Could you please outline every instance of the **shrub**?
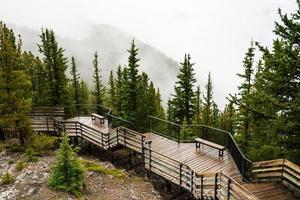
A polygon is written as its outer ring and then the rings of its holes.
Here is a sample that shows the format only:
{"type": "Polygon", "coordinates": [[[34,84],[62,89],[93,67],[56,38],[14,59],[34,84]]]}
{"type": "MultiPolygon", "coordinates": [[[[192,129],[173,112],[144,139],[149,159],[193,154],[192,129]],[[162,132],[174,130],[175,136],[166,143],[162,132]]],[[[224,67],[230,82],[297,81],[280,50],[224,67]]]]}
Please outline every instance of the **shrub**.
{"type": "Polygon", "coordinates": [[[8,161],[9,166],[10,165],[14,164],[14,160],[10,159],[8,161]]]}
{"type": "Polygon", "coordinates": [[[20,160],[18,162],[17,160],[16,166],[16,170],[19,171],[20,171],[26,167],[26,163],[20,160]]]}
{"type": "Polygon", "coordinates": [[[32,133],[30,137],[30,142],[29,146],[33,149],[39,154],[43,154],[44,153],[48,150],[52,149],[56,146],[57,140],[57,138],[55,137],[50,136],[43,134],[37,135],[39,134],[32,133]]]}
{"type": "Polygon", "coordinates": [[[26,149],[25,153],[26,161],[29,162],[36,162],[38,161],[37,152],[36,152],[31,148],[30,147],[26,149]]]}
{"type": "Polygon", "coordinates": [[[64,135],[61,140],[60,147],[57,154],[56,161],[54,165],[51,170],[50,176],[48,180],[48,185],[58,190],[68,192],[76,196],[81,196],[81,190],[85,188],[84,177],[84,169],[77,157],[76,153],[78,149],[73,149],[71,145],[69,145],[69,141],[68,136],[64,135]]]}
{"type": "Polygon", "coordinates": [[[8,172],[4,172],[1,178],[1,181],[3,185],[9,184],[13,182],[14,181],[14,177],[9,173],[8,172]]]}
{"type": "Polygon", "coordinates": [[[11,143],[13,144],[9,144],[7,147],[9,151],[13,153],[20,152],[24,152],[25,148],[25,147],[17,143],[11,143]]]}

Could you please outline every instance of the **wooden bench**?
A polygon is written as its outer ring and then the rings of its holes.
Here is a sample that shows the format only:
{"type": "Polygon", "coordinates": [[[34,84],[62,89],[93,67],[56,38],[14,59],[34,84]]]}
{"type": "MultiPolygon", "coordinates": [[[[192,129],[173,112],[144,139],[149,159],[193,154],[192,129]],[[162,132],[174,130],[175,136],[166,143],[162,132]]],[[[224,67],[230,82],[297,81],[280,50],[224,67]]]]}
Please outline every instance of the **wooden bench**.
{"type": "Polygon", "coordinates": [[[200,145],[203,144],[219,150],[219,156],[223,156],[225,148],[224,146],[208,141],[200,138],[195,138],[196,146],[196,151],[199,147],[200,149],[200,145]]]}
{"type": "Polygon", "coordinates": [[[102,116],[95,113],[91,113],[92,122],[97,119],[99,119],[100,123],[100,124],[104,124],[105,120],[105,117],[102,116]]]}

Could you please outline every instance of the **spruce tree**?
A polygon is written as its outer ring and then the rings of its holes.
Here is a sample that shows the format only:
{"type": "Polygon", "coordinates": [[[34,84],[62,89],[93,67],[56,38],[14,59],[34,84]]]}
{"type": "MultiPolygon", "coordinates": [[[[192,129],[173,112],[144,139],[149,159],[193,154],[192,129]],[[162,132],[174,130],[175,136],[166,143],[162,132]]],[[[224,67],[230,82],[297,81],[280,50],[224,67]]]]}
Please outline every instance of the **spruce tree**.
{"type": "Polygon", "coordinates": [[[96,106],[97,104],[97,111],[100,115],[102,111],[101,106],[102,104],[103,106],[104,98],[104,88],[102,84],[101,78],[99,65],[98,60],[98,55],[97,50],[94,55],[93,65],[94,69],[94,83],[95,83],[93,95],[94,95],[96,106]]]}
{"type": "Polygon", "coordinates": [[[193,101],[195,112],[193,122],[195,124],[200,124],[201,122],[201,116],[202,102],[201,95],[200,86],[197,86],[197,88],[195,92],[195,94],[194,103],[193,101]]]}
{"type": "Polygon", "coordinates": [[[221,113],[220,118],[220,128],[223,130],[230,132],[232,134],[234,134],[236,130],[236,112],[232,101],[231,101],[226,105],[225,106],[224,111],[221,113]]]}
{"type": "Polygon", "coordinates": [[[78,197],[81,193],[81,190],[85,187],[84,176],[84,169],[81,165],[77,157],[76,153],[77,149],[73,149],[71,145],[69,145],[69,141],[68,136],[64,135],[61,139],[60,147],[57,154],[55,163],[52,168],[50,174],[48,181],[48,184],[52,187],[60,191],[68,192],[78,197]]]}
{"type": "Polygon", "coordinates": [[[81,108],[84,114],[88,114],[88,112],[87,105],[90,104],[90,94],[88,88],[88,87],[85,81],[81,80],[80,85],[80,89],[81,101],[82,105],[81,108]]]}
{"type": "Polygon", "coordinates": [[[128,77],[127,84],[128,86],[126,91],[127,93],[127,100],[126,104],[127,104],[126,112],[126,116],[129,121],[131,121],[136,124],[137,120],[137,97],[138,83],[140,79],[140,75],[139,77],[138,72],[139,65],[138,63],[140,59],[137,58],[139,48],[136,48],[135,42],[136,41],[132,40],[130,49],[128,50],[129,54],[128,61],[128,77]]]}
{"type": "Polygon", "coordinates": [[[195,109],[193,104],[194,100],[194,92],[193,88],[196,81],[194,77],[195,75],[193,67],[194,64],[190,61],[191,59],[189,54],[188,54],[184,56],[184,61],[185,62],[181,63],[181,68],[179,69],[179,73],[177,76],[178,81],[175,84],[175,94],[171,96],[173,96],[172,102],[174,109],[174,119],[176,123],[182,123],[185,118],[187,122],[189,124],[190,124],[195,113],[195,109]]]}
{"type": "Polygon", "coordinates": [[[27,115],[31,108],[31,95],[30,91],[31,85],[30,78],[26,72],[28,66],[23,64],[22,58],[21,39],[16,38],[13,31],[8,28],[4,23],[0,21],[0,95],[0,137],[4,138],[6,136],[14,136],[16,133],[19,137],[20,143],[24,145],[26,137],[30,131],[30,126],[29,121],[27,115]]]}
{"type": "Polygon", "coordinates": [[[124,95],[123,92],[123,75],[122,71],[123,71],[121,66],[119,64],[117,71],[117,76],[114,82],[115,82],[115,99],[115,111],[116,115],[121,116],[122,112],[122,96],[124,95]]]}
{"type": "Polygon", "coordinates": [[[73,95],[73,101],[75,102],[76,106],[77,114],[79,114],[80,110],[81,99],[80,90],[80,84],[79,82],[80,76],[78,72],[76,64],[75,59],[73,56],[71,59],[71,70],[70,72],[72,76],[72,86],[73,92],[72,97],[73,95]]]}
{"type": "Polygon", "coordinates": [[[203,123],[206,125],[212,125],[212,106],[214,105],[213,94],[213,87],[211,77],[211,73],[209,73],[208,76],[207,84],[205,86],[206,92],[204,96],[203,94],[204,103],[203,114],[203,123]]]}
{"type": "Polygon", "coordinates": [[[43,62],[44,62],[47,75],[47,81],[49,85],[49,89],[48,93],[49,105],[46,106],[66,105],[69,101],[69,94],[67,88],[68,84],[68,80],[66,76],[65,72],[67,68],[67,64],[68,60],[64,55],[64,49],[58,46],[55,35],[53,30],[46,29],[42,29],[40,36],[41,40],[41,44],[38,44],[39,50],[43,57],[43,62]]]}
{"type": "Polygon", "coordinates": [[[114,111],[116,111],[116,91],[115,80],[113,75],[113,71],[110,72],[109,80],[108,85],[109,83],[109,91],[108,89],[109,101],[108,99],[109,107],[114,111]]]}
{"type": "Polygon", "coordinates": [[[246,53],[245,57],[243,62],[244,72],[243,74],[238,74],[238,75],[242,80],[243,81],[239,87],[238,85],[238,89],[239,91],[238,96],[233,96],[231,95],[233,103],[235,103],[238,107],[239,105],[239,119],[238,134],[242,135],[241,136],[241,139],[242,147],[246,153],[248,149],[249,142],[251,139],[251,132],[250,134],[251,126],[251,122],[252,116],[251,118],[250,104],[251,90],[252,90],[254,74],[254,69],[253,65],[254,61],[254,52],[255,48],[253,46],[253,42],[251,42],[251,45],[246,53]]]}

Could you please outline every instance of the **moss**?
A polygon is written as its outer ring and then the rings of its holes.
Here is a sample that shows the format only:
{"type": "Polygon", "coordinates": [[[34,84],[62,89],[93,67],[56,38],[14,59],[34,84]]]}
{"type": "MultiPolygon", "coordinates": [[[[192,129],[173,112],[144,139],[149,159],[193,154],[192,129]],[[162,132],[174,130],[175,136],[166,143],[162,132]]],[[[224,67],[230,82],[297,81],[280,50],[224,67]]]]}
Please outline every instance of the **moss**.
{"type": "Polygon", "coordinates": [[[111,175],[118,178],[126,178],[125,174],[120,170],[118,169],[110,169],[98,163],[81,159],[80,161],[83,166],[88,170],[96,172],[103,174],[111,175]]]}

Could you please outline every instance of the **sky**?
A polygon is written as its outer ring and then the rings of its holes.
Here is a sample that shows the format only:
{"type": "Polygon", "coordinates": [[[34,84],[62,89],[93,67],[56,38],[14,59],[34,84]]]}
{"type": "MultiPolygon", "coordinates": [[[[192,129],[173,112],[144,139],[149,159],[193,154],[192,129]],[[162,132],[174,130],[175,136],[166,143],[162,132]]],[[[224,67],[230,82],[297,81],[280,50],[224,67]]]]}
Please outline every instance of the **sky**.
{"type": "Polygon", "coordinates": [[[242,60],[251,40],[258,41],[265,46],[270,46],[273,38],[274,21],[278,20],[278,10],[279,6],[284,12],[290,13],[296,9],[295,0],[183,0],[88,0],[28,0],[24,1],[12,0],[0,0],[0,19],[7,23],[12,23],[38,30],[42,27],[52,28],[58,34],[64,37],[75,39],[80,39],[88,36],[91,24],[108,24],[116,27],[151,45],[176,61],[181,62],[185,53],[190,53],[192,60],[195,64],[196,77],[203,90],[208,72],[212,73],[215,100],[222,108],[226,102],[225,98],[230,93],[235,93],[240,81],[236,75],[242,71],[242,60]]]}

